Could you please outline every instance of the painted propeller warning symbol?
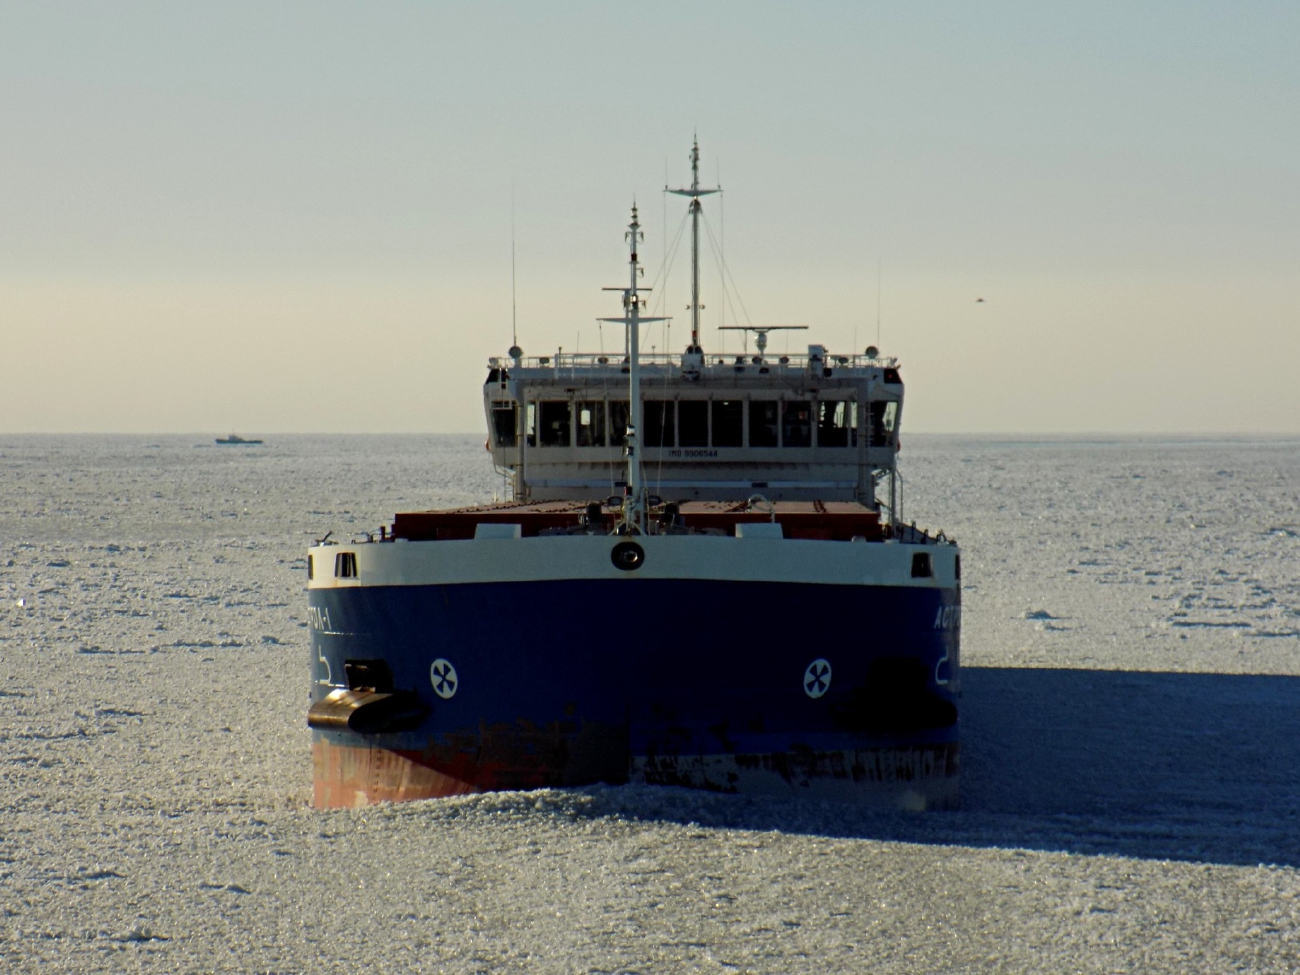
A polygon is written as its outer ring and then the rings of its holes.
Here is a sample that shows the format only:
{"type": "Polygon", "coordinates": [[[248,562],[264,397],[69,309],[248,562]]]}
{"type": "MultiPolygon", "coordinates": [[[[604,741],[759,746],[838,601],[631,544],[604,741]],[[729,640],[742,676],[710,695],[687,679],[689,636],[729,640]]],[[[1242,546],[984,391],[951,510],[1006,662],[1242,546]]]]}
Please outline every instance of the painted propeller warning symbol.
{"type": "Polygon", "coordinates": [[[440,698],[449,699],[455,695],[459,685],[457,673],[453,665],[447,659],[439,658],[433,661],[430,671],[432,687],[434,691],[440,698]]]}
{"type": "Polygon", "coordinates": [[[803,682],[804,691],[811,698],[820,698],[828,691],[832,677],[832,668],[828,661],[823,658],[818,658],[809,664],[804,673],[803,682]]]}

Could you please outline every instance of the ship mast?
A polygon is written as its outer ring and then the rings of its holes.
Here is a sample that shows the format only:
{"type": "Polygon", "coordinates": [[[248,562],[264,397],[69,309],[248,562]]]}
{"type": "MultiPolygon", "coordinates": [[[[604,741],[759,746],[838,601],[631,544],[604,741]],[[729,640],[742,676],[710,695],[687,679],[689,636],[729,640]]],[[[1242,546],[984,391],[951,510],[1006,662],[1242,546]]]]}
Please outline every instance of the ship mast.
{"type": "Polygon", "coordinates": [[[690,310],[691,314],[691,342],[686,352],[699,354],[703,351],[700,345],[700,304],[699,226],[702,209],[699,197],[721,192],[721,188],[701,188],[699,181],[699,157],[698,138],[694,142],[690,158],[692,166],[692,186],[686,189],[672,189],[666,186],[665,192],[678,195],[691,197],[690,212],[692,220],[692,286],[690,310]]]}
{"type": "Polygon", "coordinates": [[[641,323],[664,321],[663,317],[644,317],[640,313],[645,301],[639,293],[638,282],[642,272],[638,256],[638,245],[643,240],[635,204],[633,204],[630,223],[624,237],[629,246],[629,280],[627,288],[607,288],[603,290],[622,290],[624,314],[622,318],[603,318],[599,321],[623,323],[626,327],[629,367],[629,412],[625,438],[625,454],[627,462],[627,483],[622,511],[617,530],[619,534],[645,534],[648,529],[648,503],[642,467],[640,437],[643,410],[640,381],[639,346],[639,327],[641,323]]]}

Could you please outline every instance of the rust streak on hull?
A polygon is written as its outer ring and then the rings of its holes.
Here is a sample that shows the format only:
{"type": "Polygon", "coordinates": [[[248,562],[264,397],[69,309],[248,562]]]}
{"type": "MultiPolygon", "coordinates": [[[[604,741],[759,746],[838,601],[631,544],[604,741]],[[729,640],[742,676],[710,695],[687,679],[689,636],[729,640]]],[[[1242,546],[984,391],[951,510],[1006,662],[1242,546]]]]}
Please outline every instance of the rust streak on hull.
{"type": "Polygon", "coordinates": [[[946,810],[959,808],[960,745],[955,742],[942,744],[819,751],[799,749],[781,753],[656,756],[633,759],[632,780],[661,785],[676,785],[719,792],[758,795],[804,796],[850,801],[863,808],[914,810],[946,810]]]}

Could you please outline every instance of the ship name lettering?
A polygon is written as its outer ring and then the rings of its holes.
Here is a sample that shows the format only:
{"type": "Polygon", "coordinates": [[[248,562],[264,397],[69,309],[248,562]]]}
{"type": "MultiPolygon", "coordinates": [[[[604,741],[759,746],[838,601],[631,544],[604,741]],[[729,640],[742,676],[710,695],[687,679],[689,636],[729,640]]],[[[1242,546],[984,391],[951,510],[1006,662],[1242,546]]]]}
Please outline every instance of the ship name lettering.
{"type": "Polygon", "coordinates": [[[314,607],[308,607],[308,622],[311,629],[324,632],[331,630],[328,608],[314,607]]]}
{"type": "Polygon", "coordinates": [[[955,605],[940,607],[937,611],[933,629],[940,630],[955,629],[959,627],[960,623],[960,606],[955,605]]]}

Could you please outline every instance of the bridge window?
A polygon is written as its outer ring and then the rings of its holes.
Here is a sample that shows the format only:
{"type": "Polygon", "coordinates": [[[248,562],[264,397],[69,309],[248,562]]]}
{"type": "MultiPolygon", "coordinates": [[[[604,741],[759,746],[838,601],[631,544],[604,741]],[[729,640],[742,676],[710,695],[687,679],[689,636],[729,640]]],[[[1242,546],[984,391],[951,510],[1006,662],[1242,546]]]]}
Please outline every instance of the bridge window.
{"type": "Polygon", "coordinates": [[[679,444],[683,447],[707,447],[709,443],[709,402],[705,400],[683,400],[678,403],[679,444]]]}
{"type": "Polygon", "coordinates": [[[743,447],[743,417],[744,403],[741,399],[731,401],[713,401],[712,406],[712,442],[714,447],[743,447]]]}
{"type": "Polygon", "coordinates": [[[782,441],[784,447],[806,447],[811,445],[812,415],[812,404],[808,401],[783,401],[782,406],[782,441]]]}
{"type": "Polygon", "coordinates": [[[654,401],[646,400],[643,405],[643,420],[645,429],[642,437],[643,447],[672,447],[676,445],[675,432],[675,403],[670,401],[654,401]]]}
{"type": "Polygon", "coordinates": [[[540,446],[570,446],[570,432],[571,428],[570,405],[569,401],[544,401],[538,404],[540,412],[540,446]]]}
{"type": "Polygon", "coordinates": [[[598,446],[602,447],[606,445],[605,422],[605,405],[603,401],[589,401],[577,403],[577,445],[581,447],[598,446]]]}
{"type": "Polygon", "coordinates": [[[612,446],[623,446],[626,434],[626,429],[628,425],[629,409],[628,401],[609,401],[608,406],[609,434],[609,441],[612,446]]]}
{"type": "Polygon", "coordinates": [[[356,558],[355,552],[342,552],[336,554],[335,567],[335,576],[339,578],[354,578],[358,577],[356,558]]]}
{"type": "Polygon", "coordinates": [[[491,411],[492,415],[492,428],[496,447],[514,447],[517,442],[517,406],[513,404],[494,404],[491,411]]]}
{"type": "Polygon", "coordinates": [[[779,442],[778,401],[750,401],[750,420],[749,441],[751,447],[777,447],[779,442]]]}
{"type": "Polygon", "coordinates": [[[872,401],[871,406],[870,444],[877,446],[892,446],[894,442],[894,433],[896,425],[898,405],[897,401],[872,401]]]}
{"type": "Polygon", "coordinates": [[[818,406],[818,447],[847,447],[856,445],[857,409],[856,401],[819,401],[818,406]]]}

